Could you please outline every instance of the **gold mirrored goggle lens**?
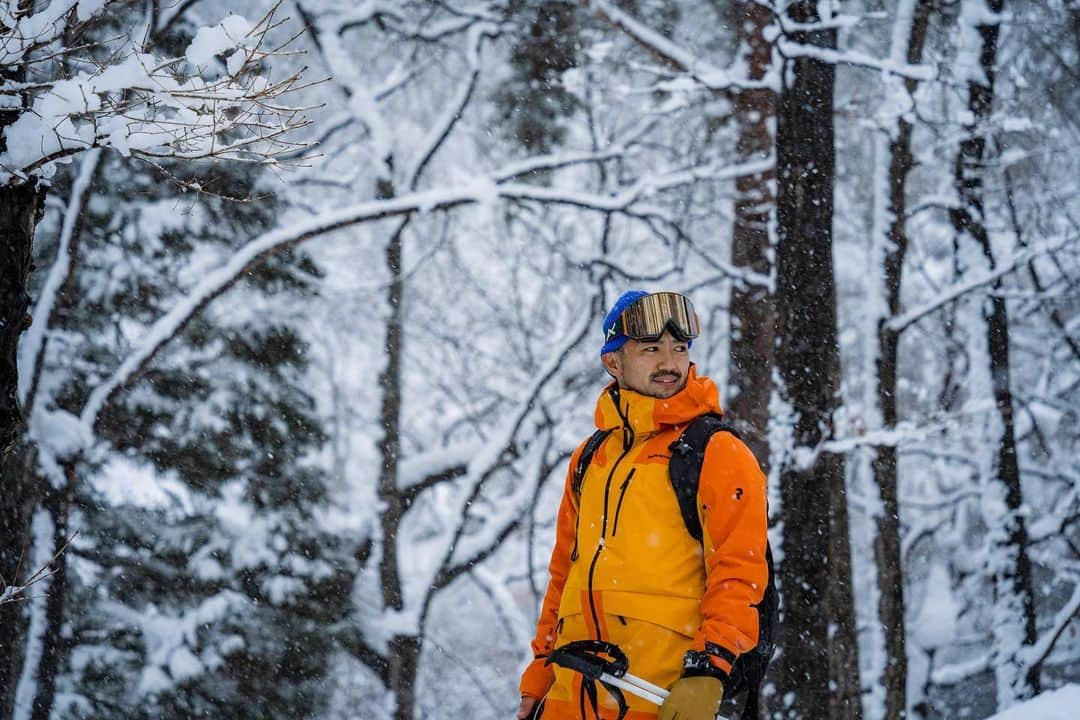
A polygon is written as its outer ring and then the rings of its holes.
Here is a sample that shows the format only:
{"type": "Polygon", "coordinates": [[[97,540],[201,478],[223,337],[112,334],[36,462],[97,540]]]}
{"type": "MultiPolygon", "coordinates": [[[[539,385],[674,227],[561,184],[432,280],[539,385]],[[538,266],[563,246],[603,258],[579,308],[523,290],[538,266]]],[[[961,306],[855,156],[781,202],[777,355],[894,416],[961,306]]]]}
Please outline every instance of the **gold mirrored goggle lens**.
{"type": "Polygon", "coordinates": [[[699,321],[691,301],[683,295],[671,292],[661,292],[642,297],[625,310],[621,318],[624,335],[637,340],[660,338],[665,328],[670,327],[679,340],[691,340],[699,335],[699,321]]]}

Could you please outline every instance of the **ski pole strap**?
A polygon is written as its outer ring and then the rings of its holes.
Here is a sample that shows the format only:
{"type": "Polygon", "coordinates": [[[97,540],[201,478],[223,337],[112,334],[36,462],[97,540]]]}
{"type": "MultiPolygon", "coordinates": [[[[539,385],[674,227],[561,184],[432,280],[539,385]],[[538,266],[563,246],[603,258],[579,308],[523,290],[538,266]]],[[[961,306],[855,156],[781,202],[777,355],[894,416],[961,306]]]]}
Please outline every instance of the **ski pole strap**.
{"type": "Polygon", "coordinates": [[[629,707],[620,688],[607,681],[604,676],[619,678],[625,675],[628,669],[628,660],[624,652],[615,644],[598,640],[582,640],[568,643],[550,652],[544,665],[556,664],[583,674],[582,691],[588,698],[595,716],[599,717],[596,683],[599,682],[616,702],[618,707],[618,720],[622,720],[629,711],[629,707]]]}

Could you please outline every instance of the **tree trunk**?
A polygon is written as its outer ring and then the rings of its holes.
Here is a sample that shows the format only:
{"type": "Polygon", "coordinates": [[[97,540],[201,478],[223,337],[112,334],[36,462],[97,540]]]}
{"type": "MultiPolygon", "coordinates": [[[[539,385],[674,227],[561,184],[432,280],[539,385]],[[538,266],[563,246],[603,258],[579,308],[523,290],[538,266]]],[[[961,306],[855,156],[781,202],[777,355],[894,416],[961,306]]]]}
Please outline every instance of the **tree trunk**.
{"type": "Polygon", "coordinates": [[[390,689],[393,693],[395,702],[394,720],[414,720],[415,706],[415,688],[423,639],[417,636],[396,635],[390,642],[391,663],[390,682],[390,689]]]}
{"type": "MultiPolygon", "coordinates": [[[[403,594],[397,548],[398,531],[407,509],[406,499],[398,488],[398,468],[400,460],[402,388],[402,367],[404,320],[403,311],[404,280],[403,269],[403,237],[408,218],[397,225],[387,244],[385,258],[390,279],[387,298],[388,314],[384,347],[386,364],[377,381],[382,391],[381,422],[384,435],[378,444],[381,460],[378,495],[382,508],[380,513],[381,539],[380,577],[384,610],[402,611],[405,601],[403,594]]],[[[415,701],[414,689],[422,642],[419,636],[395,635],[389,643],[388,670],[388,690],[394,695],[394,720],[413,720],[415,701]]],[[[385,175],[376,182],[376,196],[383,199],[394,197],[396,191],[392,179],[392,167],[388,161],[385,175]]]]}
{"type": "MultiPolygon", "coordinates": [[[[31,519],[37,499],[33,475],[25,471],[32,459],[32,449],[21,444],[17,450],[9,454],[0,462],[3,484],[0,494],[0,591],[7,584],[16,584],[27,575],[27,567],[31,553],[31,519]]],[[[23,659],[26,622],[23,602],[9,602],[0,604],[0,674],[0,717],[8,718],[13,711],[23,659]]]]}
{"type": "Polygon", "coordinates": [[[403,282],[402,271],[402,233],[399,229],[391,238],[386,249],[387,264],[391,277],[388,293],[389,316],[387,321],[385,346],[386,365],[379,377],[378,384],[382,391],[381,423],[384,434],[378,445],[381,458],[379,485],[379,499],[383,506],[380,516],[383,543],[380,568],[384,607],[401,610],[403,605],[396,547],[397,530],[406,509],[397,485],[398,467],[400,456],[400,417],[402,397],[401,384],[401,363],[403,324],[402,309],[403,282]]]}
{"type": "MultiPolygon", "coordinates": [[[[777,122],[778,220],[776,285],[777,341],[775,359],[781,384],[780,397],[791,410],[792,452],[785,454],[780,470],[783,529],[780,586],[784,606],[779,667],[782,718],[861,718],[861,699],[851,580],[850,546],[843,456],[814,449],[832,437],[840,378],[835,289],[831,247],[835,155],[833,113],[834,66],[809,57],[786,59],[777,122]]],[[[835,48],[835,30],[796,31],[789,36],[793,42],[835,48]]],[[[791,3],[788,18],[798,23],[816,23],[820,20],[814,0],[791,3]]]]}
{"type": "MultiPolygon", "coordinates": [[[[897,481],[897,453],[895,445],[884,445],[875,449],[872,468],[881,503],[876,520],[874,547],[878,592],[878,619],[884,634],[885,664],[881,681],[885,695],[884,718],[902,718],[906,716],[907,661],[903,567],[897,481]]],[[[882,242],[885,248],[883,262],[887,316],[878,318],[877,397],[883,429],[894,429],[898,421],[896,397],[899,333],[888,327],[888,318],[900,314],[903,263],[908,245],[905,225],[907,212],[905,191],[907,177],[913,165],[911,146],[912,125],[900,115],[896,120],[889,149],[887,230],[884,238],[874,238],[874,242],[882,242]]],[[[900,5],[908,15],[897,18],[898,31],[906,30],[904,60],[909,64],[921,63],[932,0],[916,0],[914,9],[911,2],[900,5]]],[[[917,85],[916,80],[906,79],[906,92],[913,97],[917,85]]],[[[901,50],[894,45],[894,56],[901,50]]]]}
{"type": "MultiPolygon", "coordinates": [[[[772,383],[774,315],[768,288],[736,282],[732,287],[730,307],[731,329],[731,366],[727,405],[755,455],[766,470],[769,457],[768,432],[768,414],[772,383]]],[[[731,264],[766,276],[771,272],[769,222],[774,205],[771,185],[776,173],[771,171],[737,177],[731,264]]],[[[748,162],[768,158],[774,145],[768,124],[775,118],[775,93],[769,89],[743,89],[737,94],[735,113],[739,129],[738,162],[748,162]]],[[[750,80],[760,81],[765,77],[772,64],[772,43],[765,38],[765,29],[772,23],[772,10],[762,2],[742,1],[732,8],[733,19],[742,36],[742,53],[750,80]]]]}
{"type": "MultiPolygon", "coordinates": [[[[1022,649],[1036,642],[1036,611],[1028,547],[1028,535],[1022,510],[1023,499],[1017,455],[1009,353],[1009,329],[1008,310],[1001,279],[995,281],[984,312],[987,330],[989,369],[994,397],[1001,424],[996,461],[996,480],[1004,512],[1001,518],[991,518],[991,555],[994,559],[994,647],[991,665],[995,672],[999,709],[1036,694],[1041,686],[1036,667],[1024,662],[1020,656],[1022,649]]],[[[996,265],[986,224],[983,197],[983,177],[987,126],[993,106],[996,57],[1002,0],[977,0],[988,12],[976,10],[964,16],[977,18],[974,29],[981,41],[978,60],[982,75],[968,77],[968,96],[971,119],[958,151],[954,168],[955,183],[959,203],[949,214],[961,249],[965,238],[974,241],[993,271],[996,265]]]]}
{"type": "Polygon", "coordinates": [[[67,487],[62,490],[53,491],[44,502],[45,509],[51,514],[53,522],[52,554],[58,556],[54,563],[54,571],[49,580],[45,612],[45,623],[40,656],[36,673],[37,681],[29,720],[49,720],[55,697],[57,676],[66,654],[61,635],[64,621],[65,605],[67,594],[67,554],[60,552],[69,540],[69,515],[75,484],[75,469],[73,464],[66,464],[67,487]]]}
{"type": "Polygon", "coordinates": [[[29,275],[33,265],[33,237],[45,193],[32,183],[0,186],[0,461],[7,457],[18,443],[23,431],[23,421],[18,399],[18,379],[17,352],[20,335],[29,325],[30,299],[27,290],[29,275]]]}
{"type": "MultiPolygon", "coordinates": [[[[34,475],[25,471],[34,453],[21,443],[25,426],[18,400],[18,378],[17,351],[20,335],[28,327],[30,302],[27,285],[32,265],[33,237],[44,199],[44,192],[33,183],[0,186],[0,591],[5,583],[16,584],[26,571],[31,545],[30,521],[38,498],[34,475]]],[[[25,620],[20,602],[0,605],[0,674],[0,716],[7,717],[13,708],[21,666],[25,620]]]]}

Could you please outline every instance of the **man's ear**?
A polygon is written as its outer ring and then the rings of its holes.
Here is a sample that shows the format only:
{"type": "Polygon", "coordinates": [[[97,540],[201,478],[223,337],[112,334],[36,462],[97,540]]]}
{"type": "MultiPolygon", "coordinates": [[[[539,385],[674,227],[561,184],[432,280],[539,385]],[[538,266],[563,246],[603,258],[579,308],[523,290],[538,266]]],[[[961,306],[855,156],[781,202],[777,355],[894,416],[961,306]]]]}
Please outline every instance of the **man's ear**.
{"type": "Polygon", "coordinates": [[[606,371],[614,378],[618,379],[618,374],[621,370],[619,362],[619,352],[609,352],[601,356],[602,363],[606,371]]]}

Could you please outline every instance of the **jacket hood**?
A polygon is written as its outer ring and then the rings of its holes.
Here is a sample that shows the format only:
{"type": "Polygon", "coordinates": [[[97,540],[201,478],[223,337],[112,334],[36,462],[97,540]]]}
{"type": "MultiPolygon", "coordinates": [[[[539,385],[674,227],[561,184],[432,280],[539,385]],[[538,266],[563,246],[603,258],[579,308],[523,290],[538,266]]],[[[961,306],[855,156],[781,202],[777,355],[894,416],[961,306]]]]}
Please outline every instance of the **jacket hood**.
{"type": "Polygon", "coordinates": [[[658,398],[644,395],[632,390],[619,388],[614,381],[604,389],[597,402],[595,414],[595,423],[598,429],[614,429],[622,427],[627,423],[636,435],[643,435],[668,427],[687,424],[696,417],[708,413],[722,413],[717,386],[709,377],[697,375],[695,365],[690,363],[685,387],[670,398],[658,398]],[[620,404],[616,408],[616,396],[620,404]]]}

